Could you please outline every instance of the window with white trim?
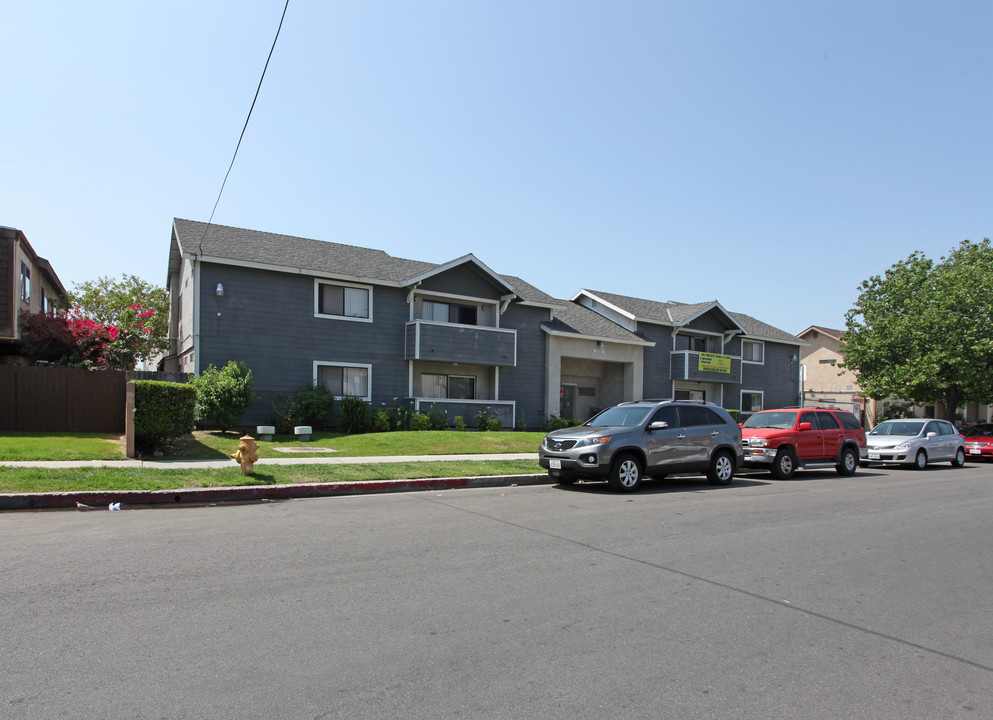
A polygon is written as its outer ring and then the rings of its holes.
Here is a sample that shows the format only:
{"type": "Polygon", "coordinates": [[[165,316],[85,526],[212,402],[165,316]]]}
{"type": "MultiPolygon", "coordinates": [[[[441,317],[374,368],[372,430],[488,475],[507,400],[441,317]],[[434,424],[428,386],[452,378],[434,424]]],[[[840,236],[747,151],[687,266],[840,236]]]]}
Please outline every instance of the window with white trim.
{"type": "Polygon", "coordinates": [[[764,363],[764,343],[759,341],[747,340],[742,340],[741,354],[743,362],[760,364],[764,363]]]}
{"type": "Polygon", "coordinates": [[[320,317],[364,321],[372,321],[371,309],[372,289],[366,286],[359,286],[319,281],[315,281],[315,316],[320,317]]]}
{"type": "Polygon", "coordinates": [[[357,397],[370,401],[370,391],[371,365],[346,364],[317,362],[315,366],[316,383],[329,389],[336,397],[357,397]]]}
{"type": "Polygon", "coordinates": [[[743,390],[741,393],[741,403],[740,408],[742,413],[751,413],[759,411],[763,409],[763,397],[764,393],[761,391],[747,391],[743,390]]]}

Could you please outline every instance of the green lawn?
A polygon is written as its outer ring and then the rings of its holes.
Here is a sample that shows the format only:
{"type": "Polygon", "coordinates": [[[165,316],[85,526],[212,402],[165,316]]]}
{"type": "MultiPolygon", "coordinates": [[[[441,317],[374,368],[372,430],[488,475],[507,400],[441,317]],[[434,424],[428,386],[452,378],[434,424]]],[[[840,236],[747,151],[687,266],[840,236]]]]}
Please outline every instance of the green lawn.
{"type": "MultiPolygon", "coordinates": [[[[313,464],[288,466],[260,465],[253,476],[243,476],[233,460],[229,469],[164,470],[145,468],[108,468],[94,467],[55,469],[0,467],[0,493],[71,491],[172,489],[260,484],[348,482],[370,480],[542,473],[536,460],[463,461],[340,465],[313,464]]],[[[539,432],[483,432],[427,431],[342,435],[316,432],[309,443],[301,443],[293,436],[277,436],[273,442],[260,443],[260,458],[347,457],[537,452],[543,434],[539,432]],[[279,452],[278,448],[326,448],[335,452],[279,452]]],[[[0,461],[59,460],[124,460],[123,437],[101,434],[31,433],[0,433],[0,461]]],[[[239,433],[197,432],[164,448],[163,459],[228,459],[238,446],[239,433]]]]}

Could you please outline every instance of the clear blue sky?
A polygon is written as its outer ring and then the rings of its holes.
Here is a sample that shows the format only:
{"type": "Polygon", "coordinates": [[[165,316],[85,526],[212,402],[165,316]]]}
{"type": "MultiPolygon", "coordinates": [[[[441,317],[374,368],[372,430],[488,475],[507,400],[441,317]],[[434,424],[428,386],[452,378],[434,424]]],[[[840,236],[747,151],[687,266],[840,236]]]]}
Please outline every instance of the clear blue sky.
{"type": "MultiPolygon", "coordinates": [[[[256,107],[214,222],[382,249],[396,256],[442,263],[471,252],[496,272],[517,275],[559,298],[587,288],[658,300],[713,301],[796,334],[811,324],[841,327],[862,282],[918,249],[936,260],[961,242],[993,236],[993,4],[988,0],[799,2],[508,0],[292,0],[256,107]]],[[[283,1],[34,1],[2,4],[0,224],[20,228],[67,285],[127,273],[164,286],[172,217],[208,220],[243,125],[282,12],[283,1]]]]}

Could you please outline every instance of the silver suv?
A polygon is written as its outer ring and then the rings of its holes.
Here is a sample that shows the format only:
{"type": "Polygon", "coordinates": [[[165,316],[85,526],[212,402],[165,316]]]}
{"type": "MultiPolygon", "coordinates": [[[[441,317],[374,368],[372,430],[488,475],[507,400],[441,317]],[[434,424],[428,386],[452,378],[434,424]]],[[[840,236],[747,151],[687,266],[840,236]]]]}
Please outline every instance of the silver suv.
{"type": "Polygon", "coordinates": [[[661,478],[671,474],[705,473],[713,485],[726,485],[732,481],[735,471],[743,462],[740,428],[725,410],[717,404],[698,401],[652,400],[625,403],[606,409],[580,426],[556,430],[547,434],[539,449],[539,462],[558,482],[571,483],[579,479],[607,479],[611,488],[619,492],[636,491],[644,477],[661,478]]]}

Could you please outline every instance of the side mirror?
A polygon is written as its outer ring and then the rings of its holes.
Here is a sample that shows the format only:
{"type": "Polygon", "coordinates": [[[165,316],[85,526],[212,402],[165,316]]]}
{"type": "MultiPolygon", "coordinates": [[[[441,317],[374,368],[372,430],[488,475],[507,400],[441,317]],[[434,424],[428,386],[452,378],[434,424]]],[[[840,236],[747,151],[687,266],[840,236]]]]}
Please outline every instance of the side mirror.
{"type": "Polygon", "coordinates": [[[799,432],[800,431],[807,431],[812,429],[812,424],[809,422],[801,422],[798,427],[799,432]]]}
{"type": "Polygon", "coordinates": [[[649,424],[648,430],[650,431],[666,429],[669,427],[668,423],[664,421],[654,421],[649,424]]]}
{"type": "Polygon", "coordinates": [[[926,435],[927,438],[930,438],[937,437],[939,433],[931,431],[933,432],[928,432],[926,435]]]}

